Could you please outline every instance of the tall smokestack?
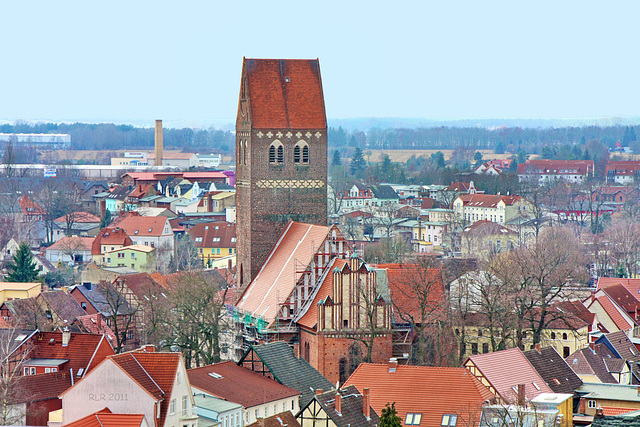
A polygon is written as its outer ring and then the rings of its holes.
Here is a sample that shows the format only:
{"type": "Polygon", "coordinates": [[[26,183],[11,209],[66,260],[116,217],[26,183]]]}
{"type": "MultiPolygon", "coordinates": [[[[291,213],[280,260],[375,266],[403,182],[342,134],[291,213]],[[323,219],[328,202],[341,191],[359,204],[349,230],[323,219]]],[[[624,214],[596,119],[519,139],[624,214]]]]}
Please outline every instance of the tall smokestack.
{"type": "Polygon", "coordinates": [[[162,120],[155,120],[155,166],[162,166],[163,152],[163,135],[162,120]]]}

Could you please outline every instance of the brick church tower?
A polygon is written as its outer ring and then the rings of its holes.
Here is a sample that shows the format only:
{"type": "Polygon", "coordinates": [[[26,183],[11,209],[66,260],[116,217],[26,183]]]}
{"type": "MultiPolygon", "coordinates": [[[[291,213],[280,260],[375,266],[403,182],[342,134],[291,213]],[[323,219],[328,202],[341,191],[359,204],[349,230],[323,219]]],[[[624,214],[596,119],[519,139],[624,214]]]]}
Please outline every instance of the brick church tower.
{"type": "Polygon", "coordinates": [[[289,220],[322,225],[327,225],[327,125],[322,85],[318,60],[245,59],[243,65],[236,125],[236,196],[237,218],[237,278],[241,287],[245,287],[257,273],[289,220]]]}

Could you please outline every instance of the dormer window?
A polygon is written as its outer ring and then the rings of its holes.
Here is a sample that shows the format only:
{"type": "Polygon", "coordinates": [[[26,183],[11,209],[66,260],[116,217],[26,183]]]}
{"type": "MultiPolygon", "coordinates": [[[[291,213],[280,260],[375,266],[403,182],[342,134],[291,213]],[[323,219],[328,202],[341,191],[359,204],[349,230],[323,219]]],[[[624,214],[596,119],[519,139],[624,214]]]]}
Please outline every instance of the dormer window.
{"type": "Polygon", "coordinates": [[[405,425],[420,425],[422,414],[423,413],[407,413],[405,420],[405,425]]]}

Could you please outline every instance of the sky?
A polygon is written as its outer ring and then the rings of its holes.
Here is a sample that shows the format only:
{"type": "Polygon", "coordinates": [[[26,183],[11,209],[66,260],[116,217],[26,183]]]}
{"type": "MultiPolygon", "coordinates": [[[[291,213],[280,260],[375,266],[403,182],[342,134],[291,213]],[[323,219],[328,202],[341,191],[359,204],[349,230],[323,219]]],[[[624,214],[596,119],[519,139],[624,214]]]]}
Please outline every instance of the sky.
{"type": "Polygon", "coordinates": [[[6,1],[0,5],[0,122],[20,120],[75,121],[153,124],[153,119],[186,126],[215,125],[234,121],[237,107],[242,58],[319,58],[328,119],[343,119],[369,117],[417,118],[430,120],[512,118],[566,118],[640,116],[640,95],[637,20],[640,15],[640,2],[634,1],[383,1],[153,1],[137,0],[100,2],[62,1],[6,1]]]}

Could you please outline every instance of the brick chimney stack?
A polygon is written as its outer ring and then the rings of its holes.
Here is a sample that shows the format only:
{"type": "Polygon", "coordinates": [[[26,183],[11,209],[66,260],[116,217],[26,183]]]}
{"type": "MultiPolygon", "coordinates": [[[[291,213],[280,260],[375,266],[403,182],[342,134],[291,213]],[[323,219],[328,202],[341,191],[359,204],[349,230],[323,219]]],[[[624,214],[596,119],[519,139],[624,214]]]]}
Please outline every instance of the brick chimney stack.
{"type": "Polygon", "coordinates": [[[96,318],[96,324],[98,331],[101,331],[102,327],[102,315],[101,313],[97,313],[96,318]]]}
{"type": "Polygon", "coordinates": [[[517,389],[517,404],[520,406],[525,406],[525,384],[518,384],[517,389]]]}
{"type": "Polygon", "coordinates": [[[155,120],[155,166],[162,166],[163,154],[163,133],[162,120],[155,120]]]}
{"type": "Polygon", "coordinates": [[[336,393],[335,398],[335,410],[340,414],[342,413],[341,404],[341,395],[339,391],[339,389],[336,393]]]}
{"type": "Polygon", "coordinates": [[[368,419],[370,419],[370,389],[368,388],[364,388],[362,393],[363,397],[363,412],[364,416],[368,419]]]}

